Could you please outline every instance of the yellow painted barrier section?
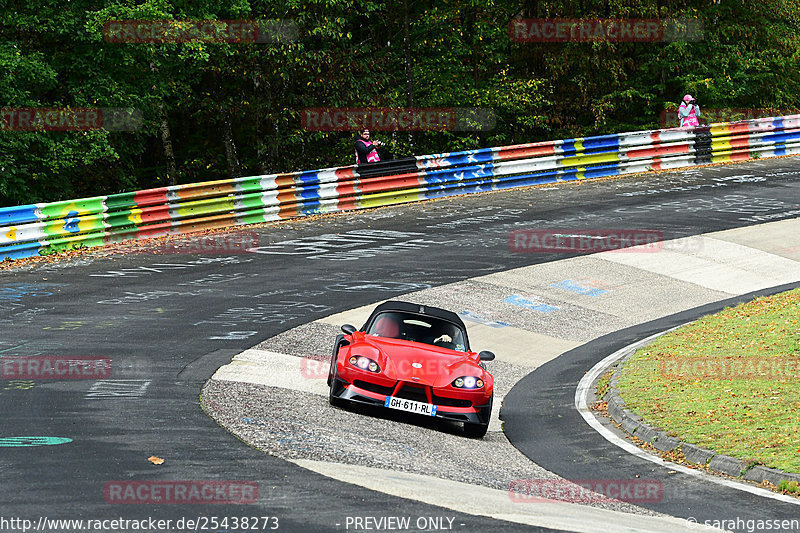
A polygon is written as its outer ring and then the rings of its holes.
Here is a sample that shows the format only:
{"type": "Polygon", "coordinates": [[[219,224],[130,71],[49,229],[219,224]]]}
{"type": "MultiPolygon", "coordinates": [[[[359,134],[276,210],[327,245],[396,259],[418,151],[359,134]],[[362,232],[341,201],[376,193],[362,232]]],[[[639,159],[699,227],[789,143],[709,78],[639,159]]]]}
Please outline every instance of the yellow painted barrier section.
{"type": "Polygon", "coordinates": [[[235,210],[235,201],[234,197],[225,197],[223,198],[216,198],[184,202],[177,205],[177,207],[173,208],[172,212],[177,214],[177,218],[188,218],[199,215],[217,214],[235,210]]]}
{"type": "Polygon", "coordinates": [[[563,158],[558,163],[559,166],[582,166],[605,163],[620,162],[621,160],[618,152],[611,152],[609,153],[603,153],[582,155],[563,158]]]}
{"type": "Polygon", "coordinates": [[[358,206],[362,208],[371,208],[397,204],[400,203],[425,200],[424,189],[420,188],[416,188],[398,192],[375,193],[363,196],[357,200],[358,206]]]}

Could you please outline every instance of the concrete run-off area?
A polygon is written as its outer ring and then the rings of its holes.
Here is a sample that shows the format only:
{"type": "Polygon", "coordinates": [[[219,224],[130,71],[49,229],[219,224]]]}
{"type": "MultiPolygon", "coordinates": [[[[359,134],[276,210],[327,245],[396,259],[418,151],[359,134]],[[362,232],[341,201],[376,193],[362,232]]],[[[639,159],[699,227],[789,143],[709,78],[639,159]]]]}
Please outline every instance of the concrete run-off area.
{"type": "Polygon", "coordinates": [[[505,437],[499,415],[503,396],[528,373],[565,352],[598,337],[637,324],[750,292],[800,280],[800,218],[667,241],[658,253],[637,253],[636,248],[582,256],[495,273],[410,293],[401,298],[420,304],[442,307],[459,313],[467,324],[472,350],[492,350],[498,358],[487,365],[496,378],[495,405],[489,433],[483,440],[465,439],[455,425],[413,420],[398,415],[332,408],[327,401],[327,367],[334,338],[343,323],[361,326],[374,305],[363,306],[307,323],[267,340],[237,356],[216,372],[203,391],[204,408],[215,420],[251,445],[320,473],[353,484],[458,510],[526,524],[576,531],[592,531],[595,520],[613,521],[628,531],[669,531],[698,530],[697,524],[657,514],[626,502],[580,502],[550,501],[545,505],[529,506],[509,498],[509,487],[519,480],[558,479],[517,451],[505,437]]]}

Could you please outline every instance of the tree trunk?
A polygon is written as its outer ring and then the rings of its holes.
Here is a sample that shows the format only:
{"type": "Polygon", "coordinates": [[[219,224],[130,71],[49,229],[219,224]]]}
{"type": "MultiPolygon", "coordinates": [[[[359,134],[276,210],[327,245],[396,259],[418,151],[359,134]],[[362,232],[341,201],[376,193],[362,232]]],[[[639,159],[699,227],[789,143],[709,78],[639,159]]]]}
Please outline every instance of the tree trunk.
{"type": "Polygon", "coordinates": [[[260,174],[267,174],[267,168],[266,160],[267,156],[264,139],[265,132],[264,131],[265,118],[264,105],[264,98],[261,86],[263,82],[263,76],[260,63],[255,65],[254,84],[255,106],[255,133],[256,153],[258,169],[260,174]]]}
{"type": "Polygon", "coordinates": [[[167,173],[167,183],[170,187],[176,185],[176,164],[169,126],[166,113],[163,102],[159,102],[160,122],[160,135],[166,163],[167,173]]]}
{"type": "MultiPolygon", "coordinates": [[[[177,172],[175,158],[167,116],[163,100],[158,103],[160,123],[159,130],[165,159],[167,174],[167,185],[172,186],[176,185],[176,176],[177,172]]],[[[154,62],[150,62],[150,68],[155,77],[158,73],[158,69],[154,62]]],[[[156,83],[154,80],[154,88],[156,83]]]]}
{"type": "Polygon", "coordinates": [[[222,132],[225,149],[229,177],[233,178],[237,178],[241,177],[241,171],[238,159],[238,155],[233,135],[230,114],[226,108],[220,107],[223,124],[222,132]]]}

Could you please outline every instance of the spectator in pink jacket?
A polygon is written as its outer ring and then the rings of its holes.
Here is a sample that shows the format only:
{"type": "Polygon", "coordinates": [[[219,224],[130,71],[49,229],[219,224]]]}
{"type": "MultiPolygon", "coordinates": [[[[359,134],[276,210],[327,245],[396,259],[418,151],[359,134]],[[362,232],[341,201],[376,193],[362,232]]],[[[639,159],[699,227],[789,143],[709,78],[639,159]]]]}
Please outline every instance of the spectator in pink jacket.
{"type": "Polygon", "coordinates": [[[698,118],[701,115],[699,107],[696,103],[696,101],[690,94],[686,94],[679,108],[680,127],[684,128],[700,126],[698,118]]]}
{"type": "Polygon", "coordinates": [[[372,142],[370,139],[370,133],[368,129],[364,128],[359,132],[359,136],[355,142],[355,151],[356,163],[357,165],[374,162],[379,162],[380,158],[377,151],[377,147],[384,145],[379,141],[372,142]]]}

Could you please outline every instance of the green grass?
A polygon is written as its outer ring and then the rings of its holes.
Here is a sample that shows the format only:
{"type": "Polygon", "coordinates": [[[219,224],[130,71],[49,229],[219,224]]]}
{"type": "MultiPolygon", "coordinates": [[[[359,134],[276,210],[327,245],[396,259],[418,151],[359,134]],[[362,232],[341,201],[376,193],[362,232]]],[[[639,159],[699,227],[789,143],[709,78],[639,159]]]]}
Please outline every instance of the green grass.
{"type": "Polygon", "coordinates": [[[604,400],[606,394],[610,388],[610,382],[614,372],[613,370],[608,372],[602,376],[597,380],[596,387],[596,393],[597,397],[600,401],[604,400]]]}
{"type": "Polygon", "coordinates": [[[795,481],[789,481],[783,480],[778,484],[778,489],[783,492],[794,494],[800,493],[800,484],[795,481]]]}
{"type": "Polygon", "coordinates": [[[619,380],[620,394],[628,407],[654,426],[686,441],[755,464],[760,464],[790,472],[800,473],[800,288],[786,293],[754,300],[707,317],[661,337],[651,344],[637,351],[624,365],[619,380]]]}

